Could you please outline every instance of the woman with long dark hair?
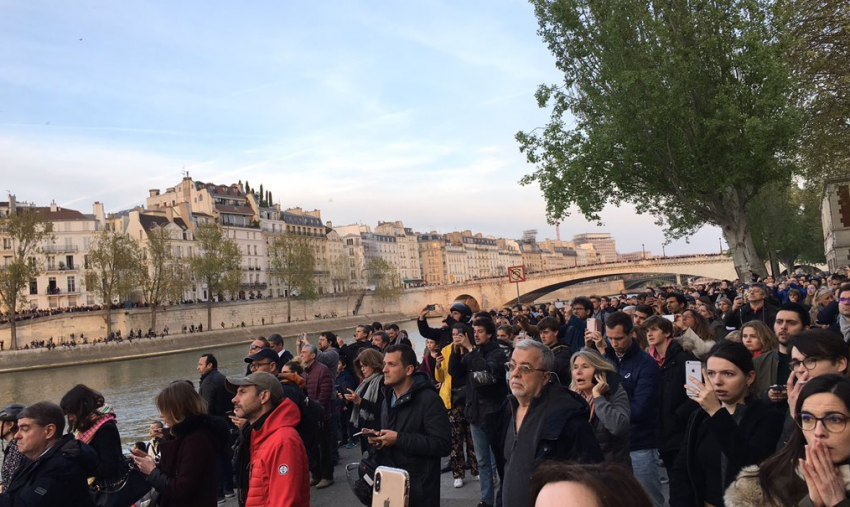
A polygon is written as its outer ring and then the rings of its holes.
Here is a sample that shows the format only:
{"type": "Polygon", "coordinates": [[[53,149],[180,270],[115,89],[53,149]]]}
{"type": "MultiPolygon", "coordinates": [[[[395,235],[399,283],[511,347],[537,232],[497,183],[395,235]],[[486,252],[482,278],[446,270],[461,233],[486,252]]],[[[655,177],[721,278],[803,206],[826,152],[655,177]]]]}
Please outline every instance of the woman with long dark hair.
{"type": "Polygon", "coordinates": [[[212,507],[217,505],[216,470],[216,456],[227,443],[228,431],[224,421],[207,415],[206,403],[187,381],[176,381],[163,389],[154,400],[166,424],[160,446],[161,458],[158,466],[152,457],[139,450],[133,450],[133,458],[140,471],[147,476],[147,480],[159,494],[158,507],[212,507]]]}
{"type": "Polygon", "coordinates": [[[691,377],[686,388],[701,408],[691,415],[681,449],[670,473],[670,507],[688,507],[708,505],[722,507],[724,491],[743,467],[758,463],[772,454],[782,431],[784,413],[770,403],[748,395],[756,376],[750,352],[740,343],[724,342],[712,347],[702,374],[703,380],[691,377]]]}
{"type": "Polygon", "coordinates": [[[87,444],[95,450],[98,456],[98,468],[96,480],[98,485],[111,489],[110,486],[117,486],[127,474],[128,466],[124,460],[120,437],[116,422],[116,416],[113,408],[106,403],[102,394],[82,384],[78,384],[66,393],[60,401],[60,405],[68,421],[69,432],[73,434],[77,440],[87,444]]]}
{"type": "Polygon", "coordinates": [[[847,492],[850,487],[850,424],[850,381],[844,375],[826,374],[812,379],[803,387],[795,405],[796,421],[795,429],[788,443],[778,452],[760,465],[745,468],[725,493],[726,507],[778,507],[794,505],[803,506],[843,506],[850,505],[847,492]]]}

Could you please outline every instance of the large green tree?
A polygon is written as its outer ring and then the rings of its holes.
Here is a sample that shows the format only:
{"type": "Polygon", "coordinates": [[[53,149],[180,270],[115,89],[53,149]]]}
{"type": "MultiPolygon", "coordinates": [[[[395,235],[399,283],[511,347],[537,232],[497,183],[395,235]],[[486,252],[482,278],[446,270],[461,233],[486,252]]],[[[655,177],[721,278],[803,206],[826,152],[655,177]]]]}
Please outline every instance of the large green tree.
{"type": "Polygon", "coordinates": [[[52,239],[52,223],[45,221],[43,215],[27,208],[18,208],[7,216],[0,215],[0,237],[10,248],[11,252],[3,255],[11,258],[0,264],[0,306],[9,314],[11,340],[9,349],[14,350],[17,346],[17,330],[15,316],[25,296],[25,291],[31,281],[40,275],[40,267],[35,256],[41,252],[41,242],[52,239]]]}
{"type": "Polygon", "coordinates": [[[768,184],[748,205],[748,215],[752,228],[754,238],[757,238],[756,247],[762,256],[770,259],[773,266],[780,261],[791,272],[798,261],[814,264],[825,263],[823,231],[821,221],[820,201],[821,191],[813,186],[801,187],[792,182],[768,184]]]}
{"type": "Polygon", "coordinates": [[[782,5],[790,32],[793,36],[791,48],[786,55],[800,83],[800,104],[807,112],[802,141],[804,160],[814,180],[821,180],[825,177],[848,173],[850,164],[850,64],[850,8],[845,0],[787,0],[782,5]]]}
{"type": "Polygon", "coordinates": [[[114,301],[120,301],[139,289],[141,267],[144,261],[142,250],[139,243],[125,234],[108,229],[104,229],[95,235],[88,256],[89,262],[85,274],[85,280],[86,290],[96,296],[103,306],[103,316],[106,326],[106,337],[110,336],[112,332],[112,305],[114,301]]]}
{"type": "Polygon", "coordinates": [[[400,280],[397,268],[392,264],[383,258],[376,257],[369,260],[365,269],[368,283],[374,286],[374,294],[378,299],[385,300],[392,300],[396,299],[402,294],[403,290],[400,280]]]}
{"type": "Polygon", "coordinates": [[[783,52],[787,46],[786,32],[770,0],[722,0],[711,2],[624,0],[531,0],[539,21],[539,32],[565,76],[562,85],[540,86],[537,96],[540,107],[551,107],[550,121],[544,128],[516,134],[522,150],[537,169],[521,181],[525,184],[538,182],[545,197],[549,221],[562,221],[574,204],[587,219],[599,220],[599,214],[606,203],[632,202],[640,213],[653,213],[671,238],[688,236],[707,223],[721,227],[741,277],[750,269],[765,274],[764,262],[754,246],[746,207],[764,185],[777,181],[787,181],[796,170],[795,157],[803,116],[794,99],[796,87],[783,52]]]}
{"type": "Polygon", "coordinates": [[[168,301],[178,302],[189,283],[189,266],[183,257],[174,254],[174,242],[167,227],[153,227],[147,234],[147,240],[142,247],[143,262],[139,264],[140,270],[139,277],[141,287],[145,301],[150,309],[150,328],[156,332],[156,319],[158,308],[168,301]]]}
{"type": "Polygon", "coordinates": [[[317,289],[315,280],[316,270],[316,259],[312,248],[306,238],[289,232],[285,232],[274,239],[269,249],[269,259],[270,263],[269,274],[279,280],[286,288],[287,312],[287,322],[291,321],[291,301],[296,293],[301,299],[314,300],[318,298],[317,289]]]}
{"type": "Polygon", "coordinates": [[[220,225],[216,224],[204,224],[199,226],[195,233],[195,238],[198,244],[197,252],[190,260],[191,270],[196,282],[207,286],[207,331],[212,329],[211,311],[214,296],[223,297],[225,293],[232,296],[238,293],[241,287],[243,274],[241,266],[242,255],[238,245],[235,241],[225,235],[220,225]]]}

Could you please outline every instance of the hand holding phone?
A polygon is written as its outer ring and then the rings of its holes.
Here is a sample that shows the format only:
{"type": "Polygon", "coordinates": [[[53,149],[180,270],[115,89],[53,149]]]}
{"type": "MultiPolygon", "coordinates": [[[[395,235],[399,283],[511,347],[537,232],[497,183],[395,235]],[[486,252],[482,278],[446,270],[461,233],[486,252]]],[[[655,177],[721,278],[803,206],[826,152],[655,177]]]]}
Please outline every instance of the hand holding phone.
{"type": "MultiPolygon", "coordinates": [[[[685,374],[686,386],[698,391],[698,385],[692,381],[691,378],[695,378],[698,382],[702,383],[703,379],[701,366],[702,366],[700,361],[686,361],[686,372],[685,374]]],[[[696,398],[697,394],[690,390],[686,389],[688,397],[696,398]]]]}
{"type": "Polygon", "coordinates": [[[587,320],[587,330],[592,333],[594,333],[598,332],[598,320],[592,317],[587,320]]]}

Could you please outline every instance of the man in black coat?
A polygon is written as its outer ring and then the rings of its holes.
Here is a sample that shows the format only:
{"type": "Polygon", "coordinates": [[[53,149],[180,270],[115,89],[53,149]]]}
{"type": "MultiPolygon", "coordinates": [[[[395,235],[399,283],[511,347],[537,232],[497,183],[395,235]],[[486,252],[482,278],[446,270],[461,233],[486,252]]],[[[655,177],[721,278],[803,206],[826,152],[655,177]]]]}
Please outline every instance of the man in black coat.
{"type": "Polygon", "coordinates": [[[423,308],[417,321],[418,330],[420,335],[427,339],[433,339],[439,343],[439,349],[443,348],[452,342],[452,325],[458,322],[468,324],[472,316],[472,311],[470,307],[464,303],[460,302],[455,302],[450,308],[449,314],[444,320],[444,325],[439,328],[432,328],[428,326],[426,318],[427,314],[431,311],[428,307],[423,308]]]}
{"type": "MultiPolygon", "coordinates": [[[[226,424],[229,430],[236,430],[229,419],[228,412],[233,411],[232,395],[227,390],[225,384],[225,377],[217,368],[218,364],[214,354],[206,353],[199,358],[197,370],[201,375],[199,390],[199,394],[205,401],[207,405],[207,414],[217,418],[226,424]]],[[[217,456],[217,469],[218,477],[217,486],[219,499],[228,498],[235,496],[233,478],[231,446],[236,435],[236,431],[231,431],[232,437],[217,456]]]]}
{"type": "Polygon", "coordinates": [[[427,374],[419,371],[415,352],[408,345],[390,345],[385,352],[383,374],[384,403],[381,408],[381,431],[363,430],[371,434],[367,441],[377,449],[376,460],[379,465],[400,468],[407,471],[410,479],[409,507],[438,507],[440,503],[440,457],[448,456],[451,450],[451,428],[445,406],[427,374]]]}
{"type": "Polygon", "coordinates": [[[529,497],[528,492],[529,480],[540,463],[546,460],[563,460],[591,463],[601,462],[604,458],[589,421],[590,411],[585,401],[552,379],[552,370],[555,361],[551,349],[544,344],[531,340],[523,340],[517,344],[509,365],[511,394],[507,399],[500,413],[494,415],[489,429],[493,438],[498,469],[502,478],[501,489],[496,498],[496,506],[523,507],[528,505],[529,497]]]}
{"type": "Polygon", "coordinates": [[[97,455],[90,447],[74,439],[73,435],[62,436],[65,425],[65,415],[59,406],[49,402],[38,402],[20,412],[18,420],[19,431],[16,435],[19,450],[28,460],[21,464],[14,476],[8,490],[0,494],[0,507],[56,507],[92,507],[93,503],[88,490],[87,478],[97,473],[97,455]]]}

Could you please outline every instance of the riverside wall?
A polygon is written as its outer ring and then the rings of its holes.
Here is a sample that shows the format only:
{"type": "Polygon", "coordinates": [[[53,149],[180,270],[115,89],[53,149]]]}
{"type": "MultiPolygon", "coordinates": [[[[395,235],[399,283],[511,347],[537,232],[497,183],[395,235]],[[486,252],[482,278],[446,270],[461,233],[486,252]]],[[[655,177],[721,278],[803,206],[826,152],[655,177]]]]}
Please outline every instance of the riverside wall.
{"type": "Polygon", "coordinates": [[[256,336],[267,336],[274,333],[283,334],[287,350],[296,350],[295,335],[303,332],[312,333],[349,328],[365,322],[379,321],[388,323],[409,320],[411,316],[398,313],[386,313],[278,324],[270,324],[251,327],[209,331],[201,333],[173,334],[163,338],[125,340],[120,343],[101,343],[82,345],[72,348],[58,347],[52,350],[42,349],[7,351],[0,354],[0,373],[18,372],[32,369],[47,368],[117,361],[157,356],[195,350],[208,350],[248,342],[256,336]]]}

